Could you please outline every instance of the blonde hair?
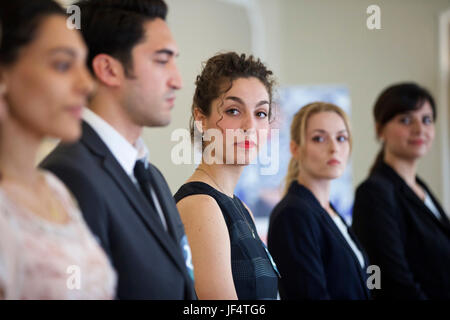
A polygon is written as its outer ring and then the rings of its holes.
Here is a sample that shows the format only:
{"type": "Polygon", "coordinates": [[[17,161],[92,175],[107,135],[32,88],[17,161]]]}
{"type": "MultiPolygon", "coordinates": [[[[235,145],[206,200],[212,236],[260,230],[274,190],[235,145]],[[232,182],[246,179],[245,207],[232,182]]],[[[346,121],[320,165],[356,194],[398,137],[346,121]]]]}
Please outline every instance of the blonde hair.
{"type": "MultiPolygon", "coordinates": [[[[308,119],[313,115],[322,112],[335,112],[343,119],[348,133],[348,139],[351,151],[352,145],[352,139],[349,119],[345,112],[339,107],[331,103],[319,102],[314,102],[304,106],[294,115],[290,129],[290,141],[294,142],[300,147],[304,145],[305,141],[306,128],[308,119]]],[[[297,179],[299,172],[299,167],[298,162],[292,155],[288,167],[288,171],[285,180],[284,194],[286,194],[292,182],[297,179]]]]}

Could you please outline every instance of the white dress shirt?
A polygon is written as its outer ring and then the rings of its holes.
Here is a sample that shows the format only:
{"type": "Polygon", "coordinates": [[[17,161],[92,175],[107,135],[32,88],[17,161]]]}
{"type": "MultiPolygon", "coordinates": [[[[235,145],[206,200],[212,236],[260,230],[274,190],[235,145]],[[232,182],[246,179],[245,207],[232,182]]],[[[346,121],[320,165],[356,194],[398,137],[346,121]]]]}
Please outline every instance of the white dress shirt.
{"type": "MultiPolygon", "coordinates": [[[[88,108],[84,108],[82,119],[87,122],[99,136],[103,141],[137,188],[141,191],[139,184],[134,174],[134,168],[136,161],[143,160],[146,166],[148,166],[149,151],[141,137],[136,141],[135,146],[131,144],[114,128],[99,116],[88,108]]],[[[152,198],[163,225],[167,231],[167,223],[154,189],[150,187],[152,198]]]]}
{"type": "Polygon", "coordinates": [[[361,252],[356,245],[349,234],[347,225],[343,222],[339,216],[333,214],[332,218],[338,228],[344,237],[356,256],[359,261],[361,268],[364,268],[364,258],[361,252]]]}
{"type": "Polygon", "coordinates": [[[428,208],[434,215],[438,220],[441,220],[441,215],[439,211],[435,205],[429,194],[424,190],[425,196],[424,203],[428,208]]]}

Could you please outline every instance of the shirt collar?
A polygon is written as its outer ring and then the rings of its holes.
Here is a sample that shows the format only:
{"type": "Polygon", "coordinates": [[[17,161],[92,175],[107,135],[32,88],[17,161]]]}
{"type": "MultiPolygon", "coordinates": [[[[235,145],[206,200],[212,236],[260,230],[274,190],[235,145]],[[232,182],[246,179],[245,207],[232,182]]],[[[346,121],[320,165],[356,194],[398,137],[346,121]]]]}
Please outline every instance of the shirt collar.
{"type": "Polygon", "coordinates": [[[149,151],[141,137],[139,137],[134,146],[127,141],[122,135],[102,118],[88,108],[84,108],[83,116],[83,120],[89,124],[100,137],[125,171],[129,176],[133,175],[134,166],[137,160],[146,160],[143,162],[147,163],[149,151]]]}

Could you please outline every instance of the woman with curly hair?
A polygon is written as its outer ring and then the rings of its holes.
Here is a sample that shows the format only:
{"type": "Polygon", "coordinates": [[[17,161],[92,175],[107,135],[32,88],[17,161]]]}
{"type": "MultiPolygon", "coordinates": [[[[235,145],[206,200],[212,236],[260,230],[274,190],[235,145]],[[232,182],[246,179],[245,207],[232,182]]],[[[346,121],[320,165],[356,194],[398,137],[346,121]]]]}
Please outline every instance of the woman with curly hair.
{"type": "Polygon", "coordinates": [[[234,189],[245,166],[249,164],[263,143],[263,130],[268,130],[272,103],[272,73],[263,63],[251,56],[241,55],[232,52],[217,55],[209,59],[197,79],[192,108],[191,137],[196,129],[202,133],[202,161],[193,174],[174,196],[191,246],[194,269],[196,291],[199,299],[275,299],[277,295],[277,271],[267,250],[257,233],[252,214],[247,206],[234,195],[234,189]]]}

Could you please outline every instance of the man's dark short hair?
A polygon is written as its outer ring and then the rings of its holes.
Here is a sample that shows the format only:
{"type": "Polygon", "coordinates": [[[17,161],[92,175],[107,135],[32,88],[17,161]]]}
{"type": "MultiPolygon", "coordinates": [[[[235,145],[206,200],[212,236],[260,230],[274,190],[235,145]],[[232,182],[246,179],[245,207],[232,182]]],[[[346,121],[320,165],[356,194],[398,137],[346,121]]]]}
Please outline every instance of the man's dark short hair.
{"type": "Polygon", "coordinates": [[[89,49],[89,53],[87,61],[88,67],[91,73],[95,75],[92,66],[92,62],[95,57],[100,54],[107,54],[117,59],[123,64],[126,76],[130,76],[130,72],[133,68],[132,54],[132,49],[138,44],[144,40],[145,36],[144,24],[149,21],[159,18],[165,20],[168,10],[167,6],[163,0],[81,0],[75,3],[81,10],[81,31],[89,49]]]}

